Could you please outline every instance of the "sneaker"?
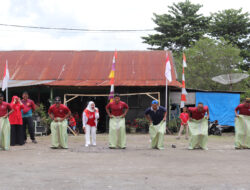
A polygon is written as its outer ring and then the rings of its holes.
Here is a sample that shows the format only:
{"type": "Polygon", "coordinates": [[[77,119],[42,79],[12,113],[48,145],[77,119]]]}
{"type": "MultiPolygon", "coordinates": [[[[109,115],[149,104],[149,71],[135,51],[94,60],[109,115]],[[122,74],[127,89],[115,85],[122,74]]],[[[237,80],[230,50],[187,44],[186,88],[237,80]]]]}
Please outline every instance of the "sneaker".
{"type": "Polygon", "coordinates": [[[36,140],[32,140],[32,143],[37,144],[37,141],[36,140]]]}
{"type": "Polygon", "coordinates": [[[88,147],[90,145],[86,144],[85,147],[88,147]]]}
{"type": "Polygon", "coordinates": [[[190,138],[186,137],[184,138],[187,140],[190,138]]]}

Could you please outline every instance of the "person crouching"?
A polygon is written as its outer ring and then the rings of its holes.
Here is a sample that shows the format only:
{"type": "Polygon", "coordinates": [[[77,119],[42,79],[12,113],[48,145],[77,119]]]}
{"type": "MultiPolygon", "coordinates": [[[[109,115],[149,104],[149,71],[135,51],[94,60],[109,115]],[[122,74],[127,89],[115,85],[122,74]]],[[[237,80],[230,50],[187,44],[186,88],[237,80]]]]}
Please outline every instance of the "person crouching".
{"type": "Polygon", "coordinates": [[[83,112],[82,120],[83,122],[83,129],[85,132],[85,146],[87,147],[91,144],[90,141],[90,134],[92,138],[92,145],[95,146],[96,146],[96,133],[98,121],[97,121],[99,118],[99,113],[98,108],[95,107],[95,103],[92,101],[91,100],[88,104],[88,105],[84,111],[83,112]]]}
{"type": "Polygon", "coordinates": [[[148,120],[149,120],[150,124],[149,130],[151,141],[151,147],[154,149],[164,149],[164,136],[166,129],[166,120],[167,112],[165,108],[161,106],[159,106],[159,104],[157,100],[153,100],[151,105],[152,106],[147,109],[146,108],[145,115],[148,120]]]}
{"type": "Polygon", "coordinates": [[[53,121],[51,123],[51,134],[52,148],[56,149],[57,148],[62,148],[67,149],[68,147],[68,139],[67,128],[68,126],[67,119],[71,113],[68,107],[62,104],[61,105],[61,101],[60,97],[56,97],[55,100],[55,104],[54,104],[49,108],[48,112],[50,117],[53,121]]]}

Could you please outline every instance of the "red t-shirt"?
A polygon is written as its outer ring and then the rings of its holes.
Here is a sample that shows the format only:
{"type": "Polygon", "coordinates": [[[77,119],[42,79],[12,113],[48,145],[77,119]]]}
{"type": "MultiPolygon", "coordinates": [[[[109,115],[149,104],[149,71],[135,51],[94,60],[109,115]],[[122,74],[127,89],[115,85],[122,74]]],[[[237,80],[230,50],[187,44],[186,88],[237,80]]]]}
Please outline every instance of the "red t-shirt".
{"type": "Polygon", "coordinates": [[[115,101],[110,103],[106,106],[106,108],[111,110],[111,114],[115,116],[121,116],[123,114],[123,110],[126,109],[128,109],[128,106],[125,102],[121,101],[120,100],[117,104],[115,101]]]}
{"type": "Polygon", "coordinates": [[[15,103],[12,103],[10,104],[13,110],[14,110],[9,116],[9,121],[11,125],[22,125],[23,123],[21,111],[24,107],[25,106],[18,104],[20,103],[13,104],[15,103]]]}
{"type": "Polygon", "coordinates": [[[202,119],[205,115],[205,114],[208,110],[208,107],[206,106],[204,106],[202,111],[198,111],[198,108],[196,107],[189,107],[188,110],[191,114],[191,117],[194,119],[198,120],[202,119]]]}
{"type": "Polygon", "coordinates": [[[187,124],[187,122],[189,119],[189,114],[184,112],[180,114],[181,124],[182,125],[187,124]]]}
{"type": "Polygon", "coordinates": [[[55,103],[54,105],[53,105],[49,108],[48,113],[51,114],[51,112],[54,116],[56,119],[56,117],[63,118],[67,115],[70,111],[68,107],[62,104],[60,104],[58,108],[55,103]]]}
{"type": "Polygon", "coordinates": [[[76,126],[76,122],[74,117],[71,117],[69,120],[69,125],[72,127],[76,126]]]}
{"type": "Polygon", "coordinates": [[[250,116],[250,103],[247,107],[243,104],[241,104],[237,106],[235,110],[235,111],[239,111],[239,114],[244,115],[250,116]]]}
{"type": "Polygon", "coordinates": [[[85,109],[84,111],[86,115],[86,116],[88,119],[87,124],[92,127],[95,127],[96,125],[95,118],[96,120],[95,115],[96,112],[90,112],[89,110],[85,109]]]}
{"type": "Polygon", "coordinates": [[[24,106],[23,113],[25,114],[30,110],[32,109],[32,111],[35,111],[35,105],[33,100],[27,99],[27,100],[26,102],[23,98],[22,101],[22,102],[24,106]]]}
{"type": "Polygon", "coordinates": [[[0,117],[2,117],[6,115],[8,110],[9,111],[12,109],[9,103],[3,101],[0,105],[0,117]]]}

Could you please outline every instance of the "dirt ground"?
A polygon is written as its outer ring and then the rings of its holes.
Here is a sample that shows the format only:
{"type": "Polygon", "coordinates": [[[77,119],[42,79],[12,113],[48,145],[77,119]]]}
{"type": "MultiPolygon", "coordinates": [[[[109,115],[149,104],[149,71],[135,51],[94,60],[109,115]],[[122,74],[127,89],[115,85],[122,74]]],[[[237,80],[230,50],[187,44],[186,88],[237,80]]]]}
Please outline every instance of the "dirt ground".
{"type": "Polygon", "coordinates": [[[23,146],[19,146],[11,147],[11,151],[0,151],[0,190],[10,190],[14,189],[33,190],[86,190],[90,189],[97,190],[134,190],[189,189],[195,190],[202,189],[226,189],[238,189],[242,190],[246,189],[250,189],[250,150],[234,150],[234,137],[232,133],[221,137],[211,136],[210,135],[208,145],[209,150],[187,150],[188,143],[184,138],[176,141],[175,136],[165,136],[165,150],[152,150],[149,146],[149,135],[131,134],[127,135],[127,150],[114,150],[108,149],[108,136],[105,134],[99,134],[97,140],[98,144],[97,147],[84,147],[84,137],[81,135],[76,137],[72,136],[69,137],[69,149],[65,150],[54,150],[49,148],[50,144],[50,137],[37,137],[38,144],[34,144],[30,142],[23,146]],[[171,144],[175,144],[178,148],[172,148],[171,144]]]}

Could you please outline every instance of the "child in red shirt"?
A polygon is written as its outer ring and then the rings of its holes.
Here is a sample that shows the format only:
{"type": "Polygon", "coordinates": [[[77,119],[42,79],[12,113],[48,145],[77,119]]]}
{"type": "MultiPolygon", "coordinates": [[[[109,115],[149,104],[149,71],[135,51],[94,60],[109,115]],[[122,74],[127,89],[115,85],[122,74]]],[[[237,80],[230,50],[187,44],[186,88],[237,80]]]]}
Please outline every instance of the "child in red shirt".
{"type": "Polygon", "coordinates": [[[72,114],[71,113],[69,120],[69,126],[71,127],[74,132],[76,132],[76,121],[72,114]]]}
{"type": "Polygon", "coordinates": [[[181,123],[181,127],[179,131],[179,133],[177,139],[180,139],[182,133],[184,129],[184,127],[186,128],[186,132],[185,139],[188,140],[188,123],[187,123],[189,119],[189,114],[187,112],[187,107],[185,107],[184,106],[183,111],[180,115],[181,123]]]}

